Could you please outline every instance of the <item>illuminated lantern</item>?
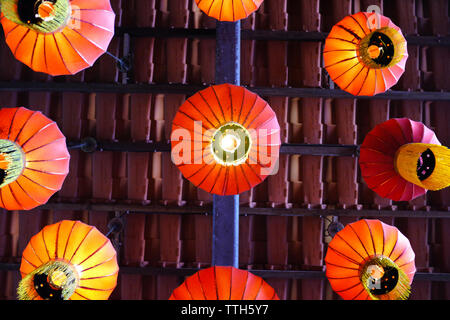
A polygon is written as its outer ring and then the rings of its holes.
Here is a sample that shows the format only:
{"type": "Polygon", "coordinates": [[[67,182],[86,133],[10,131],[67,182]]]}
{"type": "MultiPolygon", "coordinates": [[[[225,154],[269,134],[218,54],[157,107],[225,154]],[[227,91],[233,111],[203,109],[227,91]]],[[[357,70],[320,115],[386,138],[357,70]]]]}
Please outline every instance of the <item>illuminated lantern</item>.
{"type": "Polygon", "coordinates": [[[241,270],[233,267],[215,266],[201,270],[189,277],[178,287],[172,293],[169,300],[279,300],[275,290],[261,278],[245,270],[241,270]]]}
{"type": "Polygon", "coordinates": [[[388,225],[378,220],[369,220],[363,219],[348,225],[334,236],[328,247],[325,259],[326,267],[326,275],[334,291],[346,300],[383,300],[408,299],[410,292],[410,286],[416,271],[415,264],[415,255],[408,240],[397,228],[388,225]]]}
{"type": "Polygon", "coordinates": [[[280,144],[280,128],[275,114],[268,103],[255,94],[242,87],[228,84],[223,84],[209,87],[197,93],[185,101],[174,117],[171,136],[172,150],[172,159],[181,171],[185,178],[189,180],[196,186],[210,193],[221,195],[235,195],[251,189],[277,170],[280,144]]]}
{"type": "Polygon", "coordinates": [[[82,0],[0,0],[1,6],[1,19],[6,41],[15,57],[35,71],[49,74],[53,76],[74,74],[92,65],[107,49],[114,34],[115,15],[108,0],[98,0],[94,1],[82,0]]]}
{"type": "Polygon", "coordinates": [[[55,224],[44,227],[40,232],[33,236],[23,252],[20,271],[22,277],[17,292],[20,300],[107,300],[117,284],[118,266],[116,252],[109,239],[95,228],[78,221],[71,221],[65,220],[55,224]]]}
{"type": "Polygon", "coordinates": [[[447,187],[450,183],[450,150],[441,145],[434,132],[421,123],[404,118],[389,120],[376,126],[365,138],[360,148],[359,162],[363,179],[370,188],[382,197],[397,201],[408,201],[423,195],[429,190],[437,190],[447,187]]]}
{"type": "Polygon", "coordinates": [[[408,57],[407,44],[400,29],[388,18],[373,12],[361,12],[346,17],[333,27],[326,40],[323,54],[325,67],[331,78],[341,89],[354,95],[371,96],[384,92],[395,85],[405,70],[406,61],[408,57]]]}
{"type": "Polygon", "coordinates": [[[57,124],[46,117],[40,112],[33,111],[22,108],[6,108],[0,109],[0,206],[8,210],[29,210],[46,203],[53,194],[60,190],[69,171],[70,154],[67,149],[65,137],[58,128],[57,124]]]}
{"type": "Polygon", "coordinates": [[[225,21],[234,22],[246,18],[251,14],[257,10],[260,6],[264,0],[240,0],[236,1],[232,0],[195,0],[197,5],[204,13],[213,18],[220,21],[225,21]]]}

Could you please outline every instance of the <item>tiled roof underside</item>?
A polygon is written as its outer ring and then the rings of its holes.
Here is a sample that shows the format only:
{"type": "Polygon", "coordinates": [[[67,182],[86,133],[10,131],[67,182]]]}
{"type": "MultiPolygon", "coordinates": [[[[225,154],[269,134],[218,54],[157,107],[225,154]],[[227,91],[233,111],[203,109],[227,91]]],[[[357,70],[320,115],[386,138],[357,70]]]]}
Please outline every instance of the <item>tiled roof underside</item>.
{"type": "MultiPolygon", "coordinates": [[[[1,106],[23,106],[42,111],[56,121],[69,140],[79,140],[89,135],[102,140],[135,141],[165,141],[169,138],[172,117],[187,96],[170,94],[142,94],[15,92],[1,91],[1,106]]],[[[88,201],[177,205],[184,202],[194,206],[211,202],[212,196],[190,185],[171,162],[169,153],[139,153],[97,152],[91,155],[72,149],[70,173],[61,191],[54,197],[53,201],[80,202],[88,201]]],[[[394,117],[406,117],[423,122],[435,131],[442,144],[450,145],[448,102],[265,97],[276,112],[283,132],[283,142],[321,144],[360,144],[367,132],[377,124],[394,117]]],[[[434,192],[405,204],[398,204],[379,197],[367,188],[360,175],[356,158],[288,155],[281,155],[279,173],[240,197],[242,206],[276,207],[295,206],[353,208],[360,203],[367,208],[389,208],[393,204],[409,210],[421,210],[428,206],[436,210],[447,210],[450,206],[450,190],[434,192]]],[[[334,24],[347,15],[363,10],[372,4],[384,5],[384,15],[389,17],[408,35],[448,36],[448,1],[441,0],[379,1],[347,0],[323,1],[266,0],[258,12],[242,22],[242,28],[328,32],[334,24]]],[[[163,266],[205,267],[211,262],[211,216],[132,214],[127,216],[120,256],[120,266],[163,266]]],[[[242,268],[323,270],[326,241],[323,219],[306,217],[247,216],[240,219],[240,263],[242,268]]],[[[288,42],[243,40],[241,79],[242,85],[274,87],[330,87],[321,59],[322,42],[288,42]]],[[[133,74],[129,82],[208,84],[214,83],[215,40],[132,38],[134,61],[133,74]]],[[[34,210],[27,213],[3,212],[0,216],[0,258],[2,262],[20,262],[21,253],[30,238],[44,226],[62,219],[78,219],[96,226],[106,234],[108,222],[116,213],[107,212],[34,210]]],[[[112,0],[118,26],[194,28],[215,27],[214,22],[198,11],[192,0],[112,0]]],[[[410,240],[416,255],[416,266],[420,272],[450,272],[450,252],[449,219],[405,218],[381,218],[381,220],[398,227],[410,240]]],[[[408,46],[409,57],[405,73],[393,90],[408,91],[449,91],[448,71],[444,67],[449,59],[449,48],[408,46]]],[[[0,44],[1,80],[45,81],[101,83],[122,82],[122,77],[113,59],[105,54],[93,67],[74,76],[54,78],[35,73],[15,60],[3,40],[0,44]]],[[[183,281],[181,277],[171,275],[145,276],[138,274],[122,274],[111,299],[167,299],[173,289],[183,281]]],[[[268,279],[282,299],[337,299],[325,279],[268,279]]],[[[412,297],[416,299],[450,299],[450,284],[444,282],[414,281],[412,297]]],[[[0,271],[0,299],[13,299],[20,274],[15,271],[0,271]]],[[[121,57],[123,39],[115,37],[108,51],[121,57]]],[[[340,217],[343,224],[355,221],[356,217],[340,217]]]]}

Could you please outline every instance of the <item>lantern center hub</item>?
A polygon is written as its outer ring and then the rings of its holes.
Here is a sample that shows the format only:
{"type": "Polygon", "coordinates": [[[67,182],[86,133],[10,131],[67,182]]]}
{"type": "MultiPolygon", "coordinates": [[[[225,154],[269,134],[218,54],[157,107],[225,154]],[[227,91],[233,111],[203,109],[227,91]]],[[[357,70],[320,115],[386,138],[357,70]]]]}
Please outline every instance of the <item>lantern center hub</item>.
{"type": "Polygon", "coordinates": [[[404,54],[407,54],[406,43],[401,33],[393,28],[386,27],[376,30],[367,35],[360,40],[357,51],[358,57],[362,63],[369,68],[378,69],[388,68],[397,63],[401,60],[404,54]]]}
{"type": "Polygon", "coordinates": [[[25,165],[25,156],[21,148],[15,143],[9,140],[0,139],[0,188],[1,188],[13,182],[20,176],[24,169],[25,165]]]}
{"type": "Polygon", "coordinates": [[[68,24],[72,12],[70,2],[69,0],[1,0],[2,12],[6,17],[8,19],[15,23],[23,25],[40,33],[53,33],[59,31],[68,24]]]}
{"type": "Polygon", "coordinates": [[[410,292],[410,288],[409,279],[406,275],[393,261],[386,257],[381,255],[379,256],[374,256],[369,258],[360,271],[360,277],[361,283],[369,295],[374,299],[404,299],[408,297],[410,292]]]}
{"type": "Polygon", "coordinates": [[[234,122],[230,122],[217,129],[213,136],[211,146],[214,157],[217,162],[223,165],[237,165],[241,164],[247,160],[251,144],[251,139],[250,134],[246,128],[239,124],[234,122]]]}
{"type": "Polygon", "coordinates": [[[371,294],[375,295],[379,295],[386,294],[393,290],[396,286],[399,278],[398,270],[394,267],[386,266],[384,267],[380,265],[374,264],[368,266],[366,271],[367,275],[366,286],[370,290],[371,294]]]}
{"type": "Polygon", "coordinates": [[[50,260],[24,277],[19,283],[18,294],[20,300],[35,300],[37,297],[45,300],[69,300],[77,288],[79,283],[79,273],[76,267],[64,260],[50,260]]]}
{"type": "Polygon", "coordinates": [[[395,51],[394,45],[392,41],[386,34],[379,32],[374,32],[371,37],[369,41],[368,52],[369,57],[377,64],[383,67],[388,66],[392,61],[394,57],[395,51]]]}

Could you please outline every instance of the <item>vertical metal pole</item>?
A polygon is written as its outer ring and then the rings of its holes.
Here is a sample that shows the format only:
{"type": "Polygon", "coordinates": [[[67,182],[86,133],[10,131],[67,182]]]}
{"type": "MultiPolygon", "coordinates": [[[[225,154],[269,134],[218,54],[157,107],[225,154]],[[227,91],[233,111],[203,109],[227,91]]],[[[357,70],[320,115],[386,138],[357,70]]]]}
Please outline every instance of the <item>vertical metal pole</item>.
{"type": "MultiPolygon", "coordinates": [[[[213,195],[213,225],[212,264],[214,265],[239,267],[239,195],[227,196],[221,196],[213,195]]],[[[240,62],[241,26],[240,21],[236,22],[224,22],[216,21],[216,72],[215,79],[216,84],[230,83],[231,84],[240,85],[240,62]]]]}
{"type": "Polygon", "coordinates": [[[225,196],[220,196],[214,195],[213,204],[213,230],[212,263],[213,265],[226,266],[232,266],[238,269],[239,259],[239,195],[225,196]]]}
{"type": "Polygon", "coordinates": [[[241,35],[241,25],[240,21],[234,22],[224,22],[216,21],[216,67],[215,80],[216,84],[229,83],[237,85],[240,85],[240,57],[241,35]]]}

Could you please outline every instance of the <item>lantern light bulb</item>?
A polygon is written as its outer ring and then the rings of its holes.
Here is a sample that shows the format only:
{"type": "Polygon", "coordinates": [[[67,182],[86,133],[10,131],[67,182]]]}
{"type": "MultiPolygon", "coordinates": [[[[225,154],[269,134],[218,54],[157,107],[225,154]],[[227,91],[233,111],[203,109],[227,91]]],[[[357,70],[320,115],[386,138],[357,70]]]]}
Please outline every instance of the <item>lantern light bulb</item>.
{"type": "Polygon", "coordinates": [[[240,143],[239,138],[232,134],[226,134],[222,137],[221,142],[221,144],[220,145],[224,151],[229,152],[233,152],[239,147],[240,143]]]}
{"type": "Polygon", "coordinates": [[[59,270],[56,270],[49,274],[49,282],[54,286],[58,288],[62,288],[66,283],[67,281],[67,277],[65,273],[59,270]]]}
{"type": "Polygon", "coordinates": [[[210,146],[211,146],[211,151],[216,161],[221,164],[227,166],[231,165],[238,166],[247,160],[249,151],[251,148],[251,138],[250,134],[242,125],[233,122],[229,122],[216,130],[216,131],[213,135],[210,146]]]}
{"type": "Polygon", "coordinates": [[[384,274],[384,269],[382,266],[378,265],[371,265],[367,268],[367,272],[373,279],[378,280],[382,278],[384,274]]]}
{"type": "Polygon", "coordinates": [[[371,59],[376,59],[380,56],[382,49],[382,47],[379,47],[375,45],[370,45],[368,49],[368,53],[371,59]]]}
{"type": "Polygon", "coordinates": [[[45,21],[50,21],[54,19],[54,11],[55,9],[53,3],[49,1],[44,1],[39,5],[38,9],[38,13],[36,14],[36,18],[40,18],[45,21]]]}

